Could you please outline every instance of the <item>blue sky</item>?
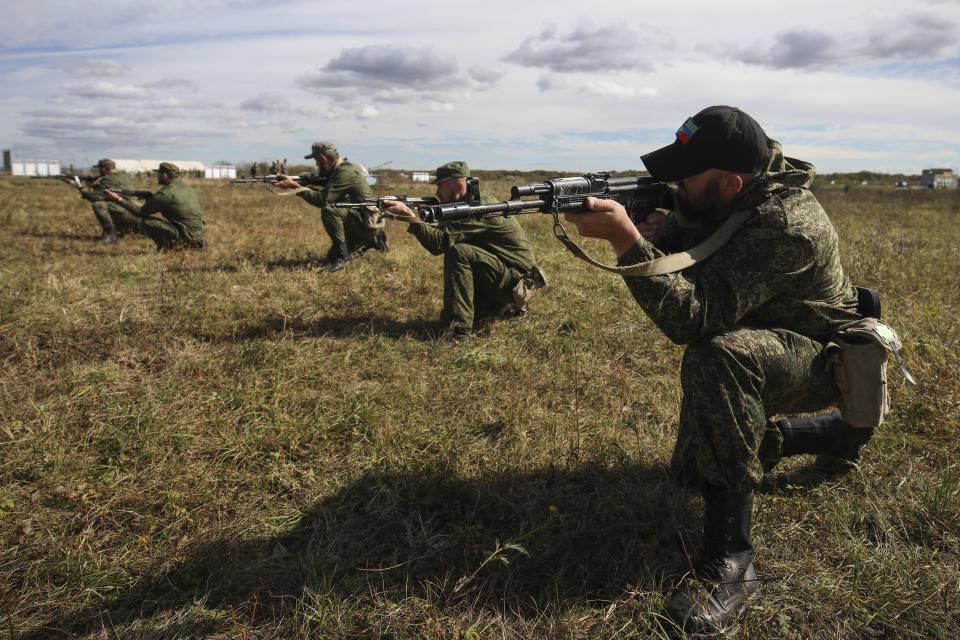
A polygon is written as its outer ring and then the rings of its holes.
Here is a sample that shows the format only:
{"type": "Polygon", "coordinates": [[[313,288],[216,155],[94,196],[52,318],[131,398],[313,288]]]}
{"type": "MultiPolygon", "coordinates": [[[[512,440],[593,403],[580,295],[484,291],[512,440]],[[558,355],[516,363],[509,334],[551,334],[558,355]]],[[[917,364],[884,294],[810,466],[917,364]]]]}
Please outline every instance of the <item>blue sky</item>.
{"type": "Polygon", "coordinates": [[[960,0],[807,2],[800,6],[747,0],[730,7],[707,1],[673,3],[552,1],[519,3],[489,0],[481,4],[448,6],[422,2],[256,2],[245,0],[98,1],[40,0],[8,7],[0,31],[0,146],[27,156],[83,165],[102,157],[240,161],[302,158],[313,140],[331,140],[352,159],[371,166],[391,161],[392,167],[429,169],[456,158],[479,168],[593,170],[641,168],[641,154],[669,142],[686,117],[711,104],[731,104],[749,111],[791,155],[814,163],[821,172],[868,170],[917,173],[927,166],[960,167],[960,0]]]}

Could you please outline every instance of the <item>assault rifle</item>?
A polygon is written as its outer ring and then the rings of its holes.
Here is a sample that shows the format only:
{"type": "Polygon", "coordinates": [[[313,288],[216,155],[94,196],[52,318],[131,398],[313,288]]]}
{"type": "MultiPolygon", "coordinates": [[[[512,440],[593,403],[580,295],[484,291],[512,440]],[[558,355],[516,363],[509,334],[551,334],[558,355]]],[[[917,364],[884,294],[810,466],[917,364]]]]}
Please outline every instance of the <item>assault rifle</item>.
{"type": "Polygon", "coordinates": [[[376,208],[382,211],[385,207],[388,201],[394,201],[401,202],[413,209],[418,209],[425,206],[432,205],[439,205],[440,203],[436,197],[430,196],[423,197],[405,196],[382,196],[375,199],[368,200],[364,200],[357,202],[337,202],[330,206],[337,208],[364,208],[369,207],[376,208]]]}
{"type": "Polygon", "coordinates": [[[461,202],[420,207],[420,217],[424,222],[435,223],[471,219],[480,219],[529,213],[551,213],[559,223],[559,213],[582,211],[587,197],[615,200],[623,205],[635,222],[641,222],[647,214],[658,208],[672,208],[673,194],[670,187],[651,178],[638,176],[617,178],[611,177],[611,172],[599,172],[577,177],[557,178],[538,183],[512,186],[510,200],[492,204],[461,202]]]}
{"type": "MultiPolygon", "coordinates": [[[[142,200],[146,200],[153,197],[154,193],[150,191],[144,191],[124,189],[112,188],[109,190],[118,195],[125,197],[134,198],[142,200]]],[[[86,192],[81,195],[86,199],[92,199],[87,197],[86,194],[92,192],[86,192]]]]}
{"type": "Polygon", "coordinates": [[[232,179],[231,183],[236,184],[259,183],[274,184],[288,178],[306,187],[325,186],[329,179],[329,175],[319,174],[305,174],[297,176],[288,176],[280,174],[272,174],[246,179],[232,179]]]}
{"type": "Polygon", "coordinates": [[[34,179],[54,179],[69,183],[70,184],[79,188],[84,184],[90,184],[99,180],[102,176],[84,176],[73,174],[55,174],[57,175],[35,176],[30,176],[34,179]]]}

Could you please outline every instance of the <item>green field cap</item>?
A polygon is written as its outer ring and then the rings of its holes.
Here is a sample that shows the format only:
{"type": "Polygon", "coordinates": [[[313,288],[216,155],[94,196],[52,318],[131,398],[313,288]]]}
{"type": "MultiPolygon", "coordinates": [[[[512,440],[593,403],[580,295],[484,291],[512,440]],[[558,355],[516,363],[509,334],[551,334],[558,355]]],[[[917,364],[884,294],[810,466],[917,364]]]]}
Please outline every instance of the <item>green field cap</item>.
{"type": "Polygon", "coordinates": [[[466,178],[470,176],[469,166],[464,161],[452,161],[437,168],[434,183],[438,183],[445,180],[455,178],[466,178]]]}
{"type": "Polygon", "coordinates": [[[312,144],[311,153],[305,156],[304,159],[317,158],[321,156],[332,157],[338,155],[337,150],[334,144],[329,142],[320,141],[312,144]]]}
{"type": "Polygon", "coordinates": [[[98,168],[104,168],[110,170],[115,170],[116,166],[115,162],[110,159],[102,159],[93,167],[98,168]]]}
{"type": "Polygon", "coordinates": [[[163,162],[159,164],[157,172],[162,172],[174,176],[179,176],[180,172],[179,168],[175,165],[171,163],[167,162],[163,162]]]}

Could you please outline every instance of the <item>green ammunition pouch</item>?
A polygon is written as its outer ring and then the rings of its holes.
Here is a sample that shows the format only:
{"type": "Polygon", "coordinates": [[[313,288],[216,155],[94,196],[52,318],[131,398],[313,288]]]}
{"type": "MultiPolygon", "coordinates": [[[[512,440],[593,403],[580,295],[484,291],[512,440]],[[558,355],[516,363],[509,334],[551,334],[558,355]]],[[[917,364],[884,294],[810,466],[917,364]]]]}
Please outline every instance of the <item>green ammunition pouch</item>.
{"type": "Polygon", "coordinates": [[[878,319],[869,317],[845,324],[832,336],[825,348],[828,369],[832,372],[840,394],[839,408],[844,421],[856,428],[874,428],[880,425],[889,409],[889,395],[886,368],[889,353],[893,353],[905,378],[915,384],[914,378],[905,368],[900,356],[901,342],[894,330],[878,319]]]}

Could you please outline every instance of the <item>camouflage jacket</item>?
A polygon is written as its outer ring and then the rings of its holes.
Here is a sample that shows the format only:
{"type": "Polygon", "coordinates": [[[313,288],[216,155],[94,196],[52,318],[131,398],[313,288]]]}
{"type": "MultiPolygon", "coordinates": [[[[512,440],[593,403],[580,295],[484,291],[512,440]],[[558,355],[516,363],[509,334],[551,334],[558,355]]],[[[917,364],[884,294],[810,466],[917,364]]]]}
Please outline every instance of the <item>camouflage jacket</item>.
{"type": "Polygon", "coordinates": [[[809,187],[815,174],[813,165],[784,156],[778,143],[771,141],[772,158],[765,173],[728,207],[697,225],[686,224],[680,216],[672,216],[664,238],[656,247],[643,239],[618,260],[622,266],[663,256],[665,252],[691,248],[711,235],[733,213],[748,207],[753,213],[716,254],[682,272],[652,277],[624,277],[635,299],[654,322],[675,343],[684,344],[740,326],[785,329],[819,340],[826,339],[840,324],[858,318],[856,292],[841,265],[836,231],[809,187]]]}
{"type": "Polygon", "coordinates": [[[299,192],[298,196],[310,204],[321,208],[328,207],[331,203],[348,201],[355,202],[365,200],[376,199],[359,165],[353,164],[345,159],[333,169],[326,185],[322,189],[299,192]]]}
{"type": "Polygon", "coordinates": [[[521,226],[514,217],[495,217],[482,220],[469,220],[457,221],[437,226],[422,224],[410,224],[408,232],[415,236],[424,248],[434,255],[440,255],[456,244],[467,243],[487,251],[496,256],[508,266],[525,272],[536,264],[531,244],[521,226]]]}
{"type": "Polygon", "coordinates": [[[90,191],[89,201],[94,202],[107,200],[103,193],[105,189],[114,189],[134,190],[135,187],[130,177],[122,173],[110,173],[99,178],[89,185],[90,191]]]}
{"type": "Polygon", "coordinates": [[[123,206],[134,215],[145,218],[158,212],[179,230],[181,238],[191,241],[198,241],[202,239],[203,227],[202,209],[195,190],[178,178],[165,185],[140,207],[128,199],[124,199],[123,206]]]}

